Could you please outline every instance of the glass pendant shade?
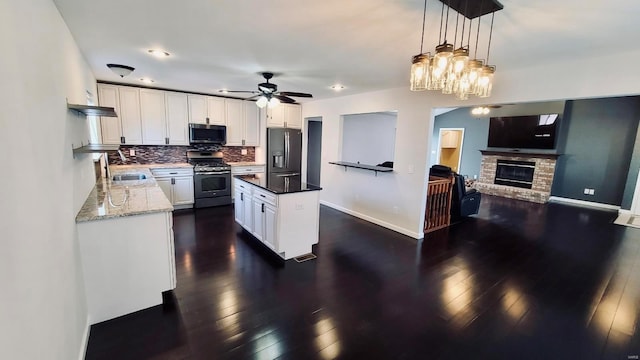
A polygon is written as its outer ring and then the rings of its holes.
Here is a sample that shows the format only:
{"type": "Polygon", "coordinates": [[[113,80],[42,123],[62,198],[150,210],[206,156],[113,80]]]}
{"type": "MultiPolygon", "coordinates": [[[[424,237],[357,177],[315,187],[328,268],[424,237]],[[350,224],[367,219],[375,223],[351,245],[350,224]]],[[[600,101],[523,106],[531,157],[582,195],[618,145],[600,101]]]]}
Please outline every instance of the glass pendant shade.
{"type": "Polygon", "coordinates": [[[467,49],[461,47],[457,49],[453,52],[451,71],[454,75],[454,76],[458,78],[462,76],[463,72],[467,69],[467,65],[469,61],[469,53],[467,49]]]}
{"type": "Polygon", "coordinates": [[[427,89],[427,87],[429,76],[430,54],[428,53],[414,56],[412,60],[410,87],[410,91],[422,91],[427,89]]]}
{"type": "Polygon", "coordinates": [[[478,79],[482,72],[483,64],[483,60],[472,59],[474,60],[469,60],[466,73],[468,80],[469,86],[467,90],[467,94],[475,94],[477,91],[477,85],[478,79]]]}
{"type": "Polygon", "coordinates": [[[449,62],[453,55],[453,45],[446,43],[441,44],[436,47],[436,53],[432,59],[431,72],[430,86],[428,88],[431,90],[441,90],[445,87],[447,78],[447,71],[449,67],[449,62]]]}
{"type": "Polygon", "coordinates": [[[277,107],[280,103],[280,100],[276,98],[272,98],[268,100],[268,107],[271,108],[277,107]]]}
{"type": "Polygon", "coordinates": [[[269,101],[266,96],[262,96],[256,101],[256,105],[260,108],[264,108],[267,104],[269,101]]]}
{"type": "Polygon", "coordinates": [[[491,96],[492,88],[493,78],[495,71],[495,67],[493,66],[486,65],[482,67],[482,72],[478,79],[478,83],[476,95],[482,98],[491,96]]]}

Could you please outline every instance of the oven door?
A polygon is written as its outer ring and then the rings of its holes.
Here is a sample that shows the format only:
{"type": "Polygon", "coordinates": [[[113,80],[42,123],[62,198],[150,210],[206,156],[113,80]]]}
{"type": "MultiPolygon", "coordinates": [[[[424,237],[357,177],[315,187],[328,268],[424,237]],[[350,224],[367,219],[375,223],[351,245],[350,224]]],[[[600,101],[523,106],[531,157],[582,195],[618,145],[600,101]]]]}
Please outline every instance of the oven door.
{"type": "Polygon", "coordinates": [[[194,173],[194,192],[195,198],[206,198],[227,196],[231,196],[231,180],[230,171],[226,171],[222,172],[194,173]]]}

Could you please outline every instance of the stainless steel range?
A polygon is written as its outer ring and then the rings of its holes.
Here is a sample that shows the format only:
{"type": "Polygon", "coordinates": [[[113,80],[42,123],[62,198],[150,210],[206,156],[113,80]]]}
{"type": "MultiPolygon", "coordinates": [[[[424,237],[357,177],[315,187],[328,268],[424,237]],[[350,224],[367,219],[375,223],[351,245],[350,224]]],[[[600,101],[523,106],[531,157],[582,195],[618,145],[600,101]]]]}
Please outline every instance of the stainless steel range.
{"type": "Polygon", "coordinates": [[[194,165],[194,184],[195,208],[199,208],[226,205],[231,204],[231,167],[223,161],[223,156],[221,152],[201,151],[191,150],[187,152],[187,157],[190,164],[194,165]]]}

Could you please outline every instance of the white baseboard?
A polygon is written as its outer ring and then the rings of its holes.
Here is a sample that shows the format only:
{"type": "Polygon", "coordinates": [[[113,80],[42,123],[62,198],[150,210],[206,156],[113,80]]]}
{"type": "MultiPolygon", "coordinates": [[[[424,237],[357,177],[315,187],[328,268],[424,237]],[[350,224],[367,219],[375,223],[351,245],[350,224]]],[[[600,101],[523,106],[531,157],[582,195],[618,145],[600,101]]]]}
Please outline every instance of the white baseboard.
{"type": "Polygon", "coordinates": [[[84,360],[86,355],[86,352],[88,347],[88,343],[90,331],[90,325],[87,317],[87,321],[86,321],[84,333],[82,338],[81,347],[78,359],[80,360],[84,360]]]}
{"type": "Polygon", "coordinates": [[[613,205],[594,202],[566,198],[560,197],[552,196],[549,198],[549,202],[553,202],[584,207],[596,208],[610,210],[619,210],[620,206],[613,205]]]}
{"type": "Polygon", "coordinates": [[[397,232],[415,239],[420,239],[425,237],[419,233],[410,231],[392,224],[386,222],[372,217],[337,205],[320,199],[320,204],[327,206],[334,209],[353,216],[372,223],[397,232]]]}
{"type": "Polygon", "coordinates": [[[620,214],[632,215],[632,214],[631,210],[621,209],[619,209],[618,212],[620,214]]]}

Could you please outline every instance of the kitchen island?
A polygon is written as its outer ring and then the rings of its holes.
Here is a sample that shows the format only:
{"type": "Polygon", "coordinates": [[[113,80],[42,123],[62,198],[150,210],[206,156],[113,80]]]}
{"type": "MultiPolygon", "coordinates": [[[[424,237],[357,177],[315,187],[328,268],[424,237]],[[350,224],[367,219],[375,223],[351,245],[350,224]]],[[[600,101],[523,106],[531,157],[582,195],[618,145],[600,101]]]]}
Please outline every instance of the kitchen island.
{"type": "Polygon", "coordinates": [[[111,166],[111,179],[100,178],[76,217],[81,260],[87,297],[89,323],[94,324],[163,303],[162,292],[174,289],[176,285],[174,240],[172,222],[173,206],[154,178],[150,170],[151,166],[111,166]],[[113,181],[112,177],[126,176],[139,178],[135,180],[113,181]]]}
{"type": "Polygon", "coordinates": [[[235,221],[257,239],[282,258],[286,260],[311,253],[313,245],[318,243],[319,225],[319,192],[322,188],[301,181],[300,176],[284,177],[271,182],[262,174],[255,175],[235,175],[235,221]]]}

